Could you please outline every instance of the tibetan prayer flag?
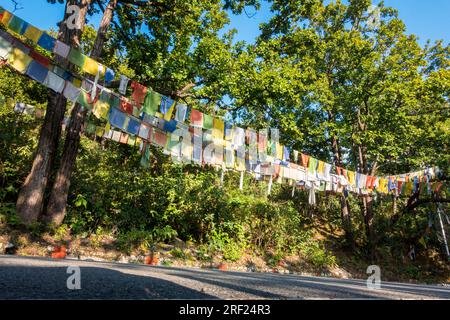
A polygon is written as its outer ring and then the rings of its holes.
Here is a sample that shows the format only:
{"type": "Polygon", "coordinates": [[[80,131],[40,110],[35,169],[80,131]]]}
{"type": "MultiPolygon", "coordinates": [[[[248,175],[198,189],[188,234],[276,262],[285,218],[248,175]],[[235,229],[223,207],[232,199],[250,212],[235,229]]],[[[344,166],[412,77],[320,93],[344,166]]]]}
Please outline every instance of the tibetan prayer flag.
{"type": "Polygon", "coordinates": [[[111,93],[110,97],[110,101],[109,103],[112,108],[114,108],[119,109],[120,107],[120,97],[116,95],[111,93]]]}
{"type": "Polygon", "coordinates": [[[109,118],[109,122],[111,126],[119,128],[123,128],[126,118],[126,114],[122,112],[117,109],[113,108],[110,109],[109,118]]]}
{"type": "Polygon", "coordinates": [[[120,131],[115,130],[111,130],[112,132],[111,140],[116,141],[114,142],[118,142],[120,141],[121,133],[120,131]]]}
{"type": "Polygon", "coordinates": [[[95,103],[93,110],[93,113],[97,118],[102,119],[107,119],[110,107],[110,106],[107,102],[100,99],[95,103]]]}
{"type": "Polygon", "coordinates": [[[136,135],[138,135],[140,128],[140,121],[131,117],[130,116],[126,130],[129,134],[136,135]]]}
{"type": "Polygon", "coordinates": [[[164,132],[160,130],[154,130],[153,142],[157,145],[161,147],[165,147],[167,143],[167,134],[164,132]]]}
{"type": "Polygon", "coordinates": [[[66,58],[67,58],[70,52],[70,46],[58,40],[57,39],[53,52],[61,57],[66,58]]]}
{"type": "Polygon", "coordinates": [[[191,124],[193,127],[197,127],[201,128],[203,125],[203,113],[195,109],[193,109],[191,110],[190,119],[191,124]]]}
{"type": "Polygon", "coordinates": [[[134,136],[129,136],[127,144],[131,146],[135,146],[136,141],[136,137],[134,136]]]}
{"type": "Polygon", "coordinates": [[[170,111],[172,107],[175,103],[175,101],[169,97],[165,96],[162,96],[160,107],[160,110],[161,114],[165,115],[170,111]]]}
{"type": "Polygon", "coordinates": [[[89,110],[91,110],[93,109],[93,105],[90,98],[91,98],[89,93],[83,90],[81,90],[80,94],[77,101],[80,105],[89,110]]]}
{"type": "Polygon", "coordinates": [[[348,183],[353,186],[355,186],[355,172],[353,171],[347,171],[348,179],[348,183]]]}
{"type": "Polygon", "coordinates": [[[213,129],[214,118],[212,116],[205,114],[203,114],[203,125],[202,127],[207,130],[209,130],[213,129]]]}
{"type": "Polygon", "coordinates": [[[40,46],[46,50],[52,52],[54,48],[56,43],[56,39],[52,37],[48,34],[44,32],[39,39],[37,43],[40,46]]]}
{"type": "Polygon", "coordinates": [[[175,118],[178,122],[182,122],[183,123],[186,119],[187,110],[187,106],[182,104],[177,104],[176,109],[176,113],[175,118]]]}
{"type": "Polygon", "coordinates": [[[113,79],[114,81],[115,76],[115,72],[112,70],[108,68],[107,67],[104,77],[105,84],[107,84],[108,85],[113,79]]]}
{"type": "Polygon", "coordinates": [[[128,136],[130,136],[126,133],[121,133],[121,134],[120,138],[119,143],[126,144],[127,144],[128,140],[128,136]]]}
{"type": "Polygon", "coordinates": [[[8,29],[13,31],[19,34],[23,34],[24,30],[25,32],[24,27],[26,26],[25,21],[18,17],[14,15],[13,15],[9,21],[8,28],[8,29]]]}
{"type": "Polygon", "coordinates": [[[73,79],[73,75],[71,73],[64,69],[57,66],[53,66],[53,70],[52,71],[60,77],[68,81],[76,82],[74,81],[77,79],[73,79]]]}
{"type": "Polygon", "coordinates": [[[68,100],[72,102],[76,102],[81,92],[81,89],[74,86],[71,82],[67,82],[65,87],[64,90],[63,94],[68,100]]]}
{"type": "Polygon", "coordinates": [[[31,51],[29,55],[30,55],[31,58],[47,68],[49,68],[51,64],[51,63],[50,59],[34,51],[31,51]]]}
{"type": "Polygon", "coordinates": [[[47,76],[43,84],[47,87],[56,92],[59,93],[63,92],[65,85],[65,80],[54,73],[52,72],[48,72],[47,76]]]}
{"type": "Polygon", "coordinates": [[[309,160],[308,170],[310,174],[315,174],[316,172],[318,161],[318,160],[312,157],[310,157],[309,160]]]}
{"type": "Polygon", "coordinates": [[[241,146],[245,145],[245,130],[242,128],[238,127],[234,127],[233,132],[233,143],[234,147],[241,146]]]}
{"type": "Polygon", "coordinates": [[[143,124],[141,124],[138,135],[141,138],[145,140],[149,140],[150,136],[151,127],[147,125],[143,124]]]}
{"type": "Polygon", "coordinates": [[[103,136],[105,132],[104,133],[104,128],[102,127],[96,127],[96,133],[95,131],[96,136],[100,138],[103,137],[103,136]]]}
{"type": "Polygon", "coordinates": [[[131,103],[125,97],[121,97],[120,102],[120,108],[122,111],[127,113],[131,115],[133,112],[133,107],[131,103]]]}
{"type": "Polygon", "coordinates": [[[318,174],[320,178],[323,178],[324,176],[325,162],[319,160],[318,162],[317,171],[318,174]]]}
{"type": "Polygon", "coordinates": [[[8,11],[5,10],[2,14],[2,16],[1,23],[6,26],[8,26],[10,21],[13,17],[13,14],[8,11]]]}
{"type": "Polygon", "coordinates": [[[37,43],[43,34],[43,31],[29,24],[23,35],[28,39],[32,41],[33,43],[37,43]]]}
{"type": "Polygon", "coordinates": [[[171,120],[172,116],[173,113],[175,109],[176,103],[174,102],[169,109],[164,116],[164,119],[167,121],[171,120]]]}
{"type": "Polygon", "coordinates": [[[131,95],[132,100],[136,102],[137,105],[141,106],[144,102],[147,94],[148,88],[134,81],[133,81],[131,85],[131,87],[133,90],[132,97],[131,95]]]}
{"type": "Polygon", "coordinates": [[[12,37],[7,33],[0,30],[0,58],[7,59],[8,59],[13,49],[12,43],[13,41],[12,37]]]}
{"type": "Polygon", "coordinates": [[[230,141],[232,140],[233,136],[233,128],[231,123],[227,122],[225,124],[225,140],[230,141]]]}
{"type": "Polygon", "coordinates": [[[36,61],[32,61],[28,67],[26,74],[31,78],[37,81],[42,84],[45,80],[49,71],[45,66],[36,61]]]}
{"type": "Polygon", "coordinates": [[[161,103],[162,97],[159,93],[157,93],[152,90],[148,90],[145,98],[142,110],[142,112],[149,115],[154,116],[158,109],[161,103]]]}
{"type": "Polygon", "coordinates": [[[309,159],[310,157],[308,155],[301,153],[301,166],[305,168],[308,168],[309,163],[309,159]]]}
{"type": "Polygon", "coordinates": [[[141,114],[141,112],[139,108],[133,105],[133,110],[132,115],[136,117],[137,118],[139,118],[141,114]]]}
{"type": "Polygon", "coordinates": [[[290,159],[290,151],[288,147],[284,146],[283,149],[283,160],[285,161],[289,161],[290,159]]]}
{"type": "Polygon", "coordinates": [[[27,69],[27,68],[32,61],[32,58],[27,55],[26,53],[21,50],[15,47],[9,57],[9,64],[20,73],[25,73],[27,69]]]}
{"type": "Polygon", "coordinates": [[[213,127],[213,138],[216,139],[223,139],[224,137],[224,132],[225,124],[223,120],[216,118],[214,118],[213,127]]]}
{"type": "Polygon", "coordinates": [[[169,121],[165,121],[163,129],[166,132],[172,133],[173,132],[177,129],[177,121],[175,120],[171,120],[169,121]]]}
{"type": "Polygon", "coordinates": [[[81,68],[82,71],[88,74],[95,76],[99,73],[99,70],[100,64],[96,61],[89,57],[85,56],[84,62],[81,68]]]}
{"type": "Polygon", "coordinates": [[[83,68],[85,61],[86,57],[80,50],[73,48],[71,48],[68,57],[69,62],[81,68],[83,68]]]}
{"type": "Polygon", "coordinates": [[[276,159],[282,160],[283,158],[283,147],[280,143],[276,143],[275,145],[276,159]]]}

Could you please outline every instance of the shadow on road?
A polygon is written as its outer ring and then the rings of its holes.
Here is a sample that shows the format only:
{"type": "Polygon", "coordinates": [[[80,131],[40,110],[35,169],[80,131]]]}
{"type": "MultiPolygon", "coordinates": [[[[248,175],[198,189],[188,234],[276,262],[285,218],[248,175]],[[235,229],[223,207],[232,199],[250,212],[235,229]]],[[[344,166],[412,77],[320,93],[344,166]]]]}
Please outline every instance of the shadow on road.
{"type": "Polygon", "coordinates": [[[68,290],[67,285],[68,274],[66,267],[28,267],[12,265],[0,266],[0,299],[181,299],[217,299],[216,297],[191,289],[181,286],[171,282],[153,277],[128,274],[102,267],[81,267],[81,290],[68,290]]]}

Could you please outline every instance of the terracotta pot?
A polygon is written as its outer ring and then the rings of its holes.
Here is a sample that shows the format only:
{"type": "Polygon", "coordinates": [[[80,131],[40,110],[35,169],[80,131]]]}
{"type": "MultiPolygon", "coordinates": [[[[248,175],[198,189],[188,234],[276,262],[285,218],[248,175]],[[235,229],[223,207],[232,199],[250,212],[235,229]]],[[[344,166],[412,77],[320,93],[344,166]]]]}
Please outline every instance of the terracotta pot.
{"type": "Polygon", "coordinates": [[[145,264],[150,265],[151,265],[152,259],[150,256],[146,256],[145,259],[145,264]]]}
{"type": "Polygon", "coordinates": [[[55,259],[64,259],[66,257],[66,253],[64,252],[55,252],[51,254],[51,257],[55,259]]]}
{"type": "Polygon", "coordinates": [[[221,263],[220,265],[219,263],[218,269],[223,271],[227,271],[228,269],[228,268],[227,264],[223,263],[221,263]]]}
{"type": "Polygon", "coordinates": [[[62,245],[60,249],[60,252],[62,252],[66,253],[67,251],[67,249],[65,245],[62,245]]]}
{"type": "Polygon", "coordinates": [[[156,266],[157,265],[158,265],[159,258],[157,257],[153,257],[151,260],[150,265],[156,266]]]}

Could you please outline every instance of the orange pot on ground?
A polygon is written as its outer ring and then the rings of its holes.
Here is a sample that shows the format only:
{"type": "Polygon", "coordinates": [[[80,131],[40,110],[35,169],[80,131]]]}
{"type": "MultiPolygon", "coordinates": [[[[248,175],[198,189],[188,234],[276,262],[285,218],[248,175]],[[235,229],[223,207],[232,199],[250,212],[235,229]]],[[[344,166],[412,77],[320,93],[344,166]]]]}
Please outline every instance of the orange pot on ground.
{"type": "Polygon", "coordinates": [[[158,265],[158,261],[159,261],[158,257],[146,256],[145,259],[145,264],[154,266],[157,265],[158,265]]]}
{"type": "Polygon", "coordinates": [[[150,264],[154,266],[158,265],[158,261],[159,261],[158,257],[153,257],[151,260],[150,264]]]}
{"type": "Polygon", "coordinates": [[[51,257],[55,259],[64,259],[66,257],[66,253],[64,252],[55,252],[51,254],[51,257]]]}
{"type": "Polygon", "coordinates": [[[220,265],[219,263],[218,269],[223,271],[227,271],[228,269],[228,268],[227,264],[223,263],[221,263],[220,265]]]}
{"type": "Polygon", "coordinates": [[[63,259],[66,257],[67,253],[67,249],[65,245],[61,246],[54,246],[54,249],[52,253],[51,252],[51,257],[55,259],[63,259]]]}

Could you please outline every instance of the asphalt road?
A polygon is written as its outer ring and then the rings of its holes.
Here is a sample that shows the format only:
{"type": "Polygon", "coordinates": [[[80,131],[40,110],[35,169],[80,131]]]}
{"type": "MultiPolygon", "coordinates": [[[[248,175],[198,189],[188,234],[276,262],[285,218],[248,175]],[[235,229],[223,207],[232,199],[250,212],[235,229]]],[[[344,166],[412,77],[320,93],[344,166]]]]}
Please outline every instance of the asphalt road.
{"type": "Polygon", "coordinates": [[[450,299],[450,288],[442,286],[418,285],[387,282],[382,281],[380,290],[366,288],[366,281],[276,274],[235,272],[212,270],[166,267],[153,267],[142,265],[64,260],[10,256],[0,256],[0,299],[165,299],[450,299]],[[66,281],[71,275],[66,272],[69,266],[79,266],[81,272],[80,280],[81,290],[68,290],[66,281]]]}

